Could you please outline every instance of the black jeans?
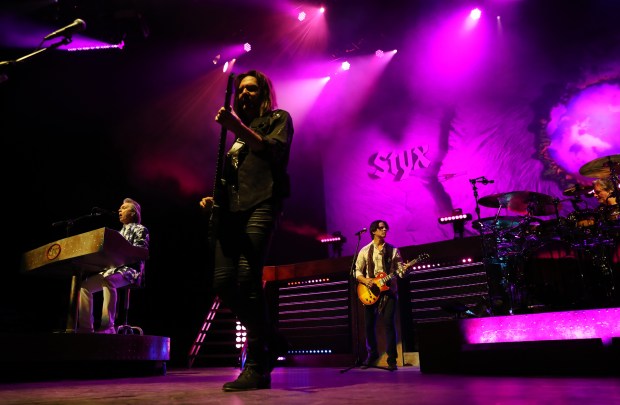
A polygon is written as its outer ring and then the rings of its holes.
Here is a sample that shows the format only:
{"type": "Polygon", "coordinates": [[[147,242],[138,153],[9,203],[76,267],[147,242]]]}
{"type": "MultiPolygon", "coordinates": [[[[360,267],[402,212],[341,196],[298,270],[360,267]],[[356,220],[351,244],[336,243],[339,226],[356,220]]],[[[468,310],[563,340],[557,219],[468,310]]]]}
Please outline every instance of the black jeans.
{"type": "Polygon", "coordinates": [[[247,350],[246,365],[254,367],[262,372],[269,372],[269,362],[267,346],[274,330],[269,318],[263,286],[263,268],[279,210],[268,200],[250,210],[241,212],[222,212],[219,222],[219,234],[215,247],[213,285],[214,291],[228,308],[229,307],[247,331],[247,350]]]}
{"type": "Polygon", "coordinates": [[[373,305],[364,306],[365,313],[364,313],[366,341],[367,352],[369,357],[378,357],[378,353],[376,333],[376,326],[377,318],[381,316],[385,330],[386,348],[387,360],[388,364],[396,364],[397,355],[396,338],[395,312],[397,300],[394,296],[388,295],[382,312],[379,315],[379,307],[382,297],[373,305]]]}

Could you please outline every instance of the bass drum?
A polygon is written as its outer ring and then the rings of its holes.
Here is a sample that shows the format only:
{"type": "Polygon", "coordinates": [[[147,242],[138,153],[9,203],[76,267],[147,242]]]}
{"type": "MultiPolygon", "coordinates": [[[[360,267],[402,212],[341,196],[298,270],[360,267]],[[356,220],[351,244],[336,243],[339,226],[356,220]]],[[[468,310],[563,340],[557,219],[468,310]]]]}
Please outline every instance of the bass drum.
{"type": "Polygon", "coordinates": [[[579,251],[573,248],[572,244],[566,241],[558,240],[549,240],[544,243],[527,258],[524,265],[524,275],[526,287],[528,294],[528,306],[533,309],[556,310],[574,309],[580,306],[586,293],[581,272],[582,270],[581,255],[579,251]]]}

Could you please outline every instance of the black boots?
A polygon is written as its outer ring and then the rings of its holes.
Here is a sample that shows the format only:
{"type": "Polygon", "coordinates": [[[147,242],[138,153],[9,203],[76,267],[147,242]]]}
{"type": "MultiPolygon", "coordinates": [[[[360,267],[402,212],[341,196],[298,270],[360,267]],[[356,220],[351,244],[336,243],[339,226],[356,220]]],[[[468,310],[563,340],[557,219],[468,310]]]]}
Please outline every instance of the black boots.
{"type": "Polygon", "coordinates": [[[285,356],[290,349],[290,345],[284,337],[278,333],[274,333],[268,344],[268,350],[252,357],[253,361],[248,361],[243,370],[236,380],[224,384],[223,391],[243,391],[250,390],[267,389],[271,388],[271,380],[270,373],[276,365],[279,356],[285,356]]]}
{"type": "Polygon", "coordinates": [[[271,388],[271,378],[269,373],[266,374],[259,371],[255,368],[251,366],[246,366],[235,381],[228,382],[223,385],[223,391],[242,391],[263,389],[267,389],[271,388]]]}

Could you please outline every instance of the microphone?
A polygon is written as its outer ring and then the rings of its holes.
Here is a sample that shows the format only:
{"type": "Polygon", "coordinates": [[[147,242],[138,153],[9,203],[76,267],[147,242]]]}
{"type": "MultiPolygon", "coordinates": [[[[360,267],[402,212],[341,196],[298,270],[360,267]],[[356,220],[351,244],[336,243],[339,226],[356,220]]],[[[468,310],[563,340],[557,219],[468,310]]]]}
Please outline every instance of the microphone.
{"type": "Polygon", "coordinates": [[[359,236],[367,231],[367,228],[362,228],[362,229],[354,234],[357,236],[359,236]]]}
{"type": "Polygon", "coordinates": [[[76,19],[73,23],[54,32],[44,37],[44,40],[50,40],[62,36],[67,37],[71,37],[72,34],[86,30],[86,23],[80,19],[76,19]]]}
{"type": "Polygon", "coordinates": [[[479,177],[474,179],[471,179],[469,180],[472,185],[473,185],[479,182],[479,183],[483,183],[481,184],[485,185],[494,183],[494,180],[489,180],[484,176],[479,177]]]}
{"type": "Polygon", "coordinates": [[[97,215],[102,215],[115,216],[119,214],[115,211],[110,210],[98,207],[94,207],[91,209],[91,213],[97,215]]]}

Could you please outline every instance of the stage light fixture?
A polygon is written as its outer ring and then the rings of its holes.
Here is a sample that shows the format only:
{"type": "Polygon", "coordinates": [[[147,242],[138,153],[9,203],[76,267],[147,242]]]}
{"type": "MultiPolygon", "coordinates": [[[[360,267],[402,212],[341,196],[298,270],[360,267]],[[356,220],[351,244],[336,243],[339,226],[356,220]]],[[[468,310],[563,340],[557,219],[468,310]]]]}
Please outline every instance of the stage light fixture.
{"type": "Polygon", "coordinates": [[[454,231],[454,238],[463,238],[464,234],[464,223],[472,219],[472,214],[463,214],[462,209],[460,208],[456,208],[452,210],[452,215],[438,218],[438,222],[441,224],[447,224],[452,223],[454,231]]]}
{"type": "Polygon", "coordinates": [[[243,48],[246,53],[251,51],[251,48],[252,50],[251,44],[246,42],[243,47],[243,48]]]}
{"type": "Polygon", "coordinates": [[[115,44],[111,44],[92,46],[84,46],[67,48],[66,50],[69,52],[91,51],[96,50],[118,49],[121,50],[124,48],[124,41],[119,42],[121,43],[115,44]]]}
{"type": "Polygon", "coordinates": [[[318,240],[322,243],[327,244],[331,246],[335,257],[340,257],[342,253],[342,246],[346,241],[346,237],[344,237],[340,231],[336,231],[329,237],[322,237],[318,240]]]}
{"type": "Polygon", "coordinates": [[[441,224],[446,224],[453,223],[461,221],[462,222],[467,221],[472,219],[472,215],[470,214],[463,214],[461,213],[459,214],[443,217],[438,218],[438,222],[441,224]]]}
{"type": "Polygon", "coordinates": [[[384,55],[384,51],[380,49],[379,49],[375,51],[375,56],[379,58],[382,58],[384,55]]]}
{"type": "Polygon", "coordinates": [[[235,61],[236,63],[236,59],[233,59],[230,61],[225,62],[225,63],[222,70],[225,74],[229,69],[232,70],[232,66],[233,68],[235,61]]]}
{"type": "Polygon", "coordinates": [[[236,321],[236,341],[235,346],[237,349],[241,349],[245,343],[247,338],[247,334],[246,329],[239,321],[236,321]]]}
{"type": "Polygon", "coordinates": [[[297,17],[300,22],[305,20],[306,16],[306,13],[302,11],[303,12],[298,13],[298,17],[297,17]]]}

